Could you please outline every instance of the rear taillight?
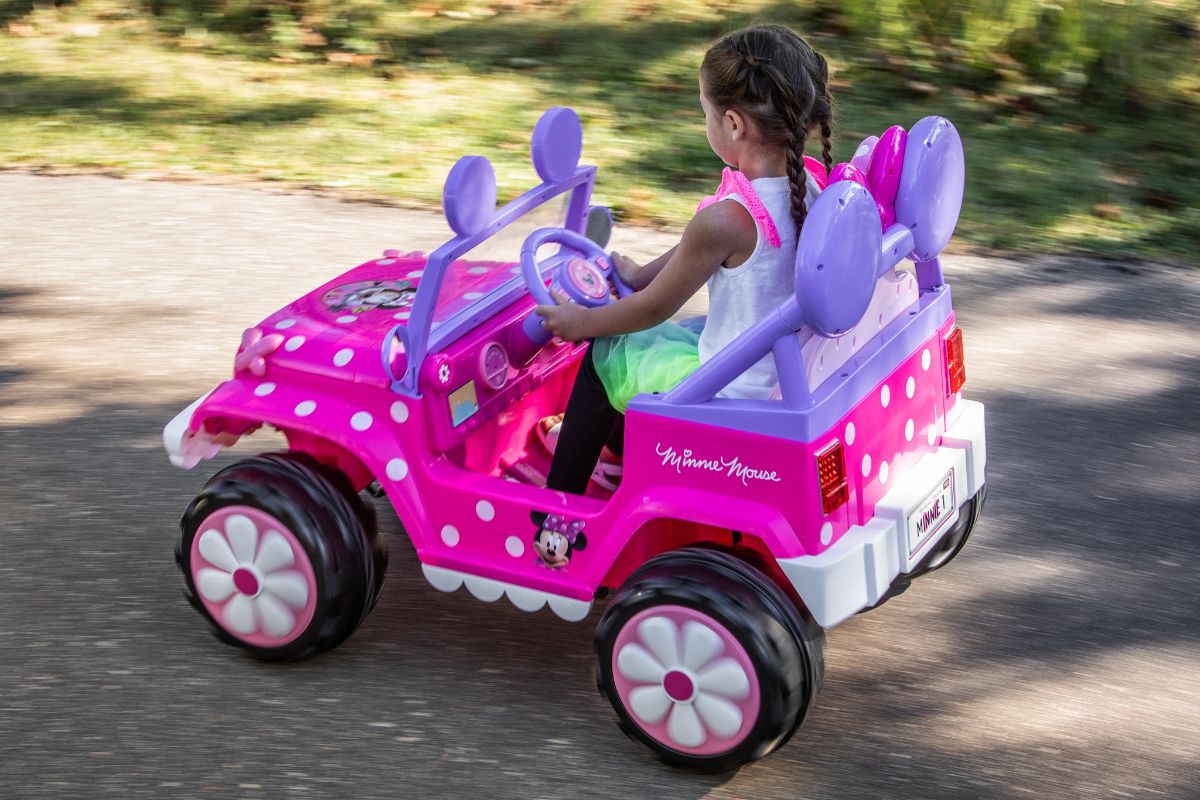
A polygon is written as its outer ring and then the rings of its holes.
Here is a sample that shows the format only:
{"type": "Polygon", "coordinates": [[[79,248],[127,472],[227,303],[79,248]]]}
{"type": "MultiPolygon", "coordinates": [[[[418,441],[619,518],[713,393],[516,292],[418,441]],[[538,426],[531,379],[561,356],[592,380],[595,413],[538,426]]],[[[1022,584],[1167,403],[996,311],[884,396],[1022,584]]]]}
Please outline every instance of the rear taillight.
{"type": "Polygon", "coordinates": [[[966,379],[964,353],[961,329],[955,327],[945,339],[946,359],[949,390],[949,394],[955,394],[960,391],[966,379]]]}
{"type": "Polygon", "coordinates": [[[846,476],[843,446],[841,442],[835,442],[816,454],[818,473],[821,491],[823,512],[827,515],[848,501],[848,485],[846,476]]]}

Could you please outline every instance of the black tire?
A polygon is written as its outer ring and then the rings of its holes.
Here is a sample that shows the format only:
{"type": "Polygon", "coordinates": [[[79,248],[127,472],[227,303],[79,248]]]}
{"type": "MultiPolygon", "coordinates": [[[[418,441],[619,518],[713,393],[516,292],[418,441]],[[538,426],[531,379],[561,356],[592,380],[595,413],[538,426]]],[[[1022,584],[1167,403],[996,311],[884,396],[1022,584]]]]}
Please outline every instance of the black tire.
{"type": "Polygon", "coordinates": [[[182,534],[176,556],[185,580],[187,598],[211,624],[216,637],[266,661],[301,659],[337,646],[355,630],[370,611],[383,579],[377,571],[381,546],[375,525],[366,525],[350,499],[325,470],[307,457],[275,453],[248,458],[216,473],[187,508],[181,521],[182,534]],[[193,542],[206,518],[217,510],[230,505],[246,505],[266,512],[287,526],[303,548],[313,567],[317,590],[316,607],[311,621],[300,635],[282,646],[270,648],[252,645],[231,634],[215,621],[197,596],[189,562],[193,542]]]}
{"type": "Polygon", "coordinates": [[[823,631],[804,615],[768,576],[730,553],[704,548],[686,548],[654,558],[634,573],[613,597],[595,632],[597,686],[615,709],[621,729],[633,739],[647,746],[665,763],[706,772],[723,772],[763,757],[786,742],[811,711],[823,677],[823,631]],[[619,632],[638,613],[658,605],[679,605],[702,612],[721,624],[737,639],[754,665],[761,698],[759,712],[749,734],[728,751],[701,756],[675,750],[647,734],[632,717],[618,694],[613,675],[613,652],[619,632]]]}
{"type": "Polygon", "coordinates": [[[313,457],[300,453],[276,454],[276,455],[298,461],[317,471],[337,487],[362,525],[371,546],[375,580],[372,592],[371,609],[376,605],[384,583],[389,562],[389,556],[386,540],[378,533],[378,520],[375,508],[371,501],[355,491],[348,478],[340,471],[319,463],[313,457]]]}

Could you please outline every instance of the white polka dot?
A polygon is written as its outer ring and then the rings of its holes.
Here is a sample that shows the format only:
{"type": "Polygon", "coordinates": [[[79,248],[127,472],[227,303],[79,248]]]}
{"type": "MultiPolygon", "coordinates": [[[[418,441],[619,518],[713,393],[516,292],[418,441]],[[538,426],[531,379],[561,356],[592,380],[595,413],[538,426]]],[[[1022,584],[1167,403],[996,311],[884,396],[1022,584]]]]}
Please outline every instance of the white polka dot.
{"type": "Polygon", "coordinates": [[[886,483],[888,479],[889,471],[889,464],[885,461],[880,464],[879,471],[879,479],[881,483],[886,483]]]}
{"type": "Polygon", "coordinates": [[[370,428],[373,422],[373,417],[369,412],[361,411],[354,414],[351,419],[350,424],[353,429],[357,431],[364,431],[370,428]]]}
{"type": "Polygon", "coordinates": [[[890,402],[890,388],[886,385],[884,385],[881,390],[880,395],[880,400],[882,407],[887,408],[890,402]]]}
{"type": "Polygon", "coordinates": [[[292,327],[296,324],[296,319],[286,319],[278,322],[274,325],[275,329],[280,330],[285,330],[292,327]]]}
{"type": "Polygon", "coordinates": [[[820,531],[820,540],[822,545],[828,545],[831,541],[833,533],[832,523],[826,522],[822,527],[820,531]]]}
{"type": "Polygon", "coordinates": [[[460,540],[460,535],[458,529],[451,525],[446,525],[441,530],[441,538],[446,545],[452,547],[456,546],[460,540]]]}
{"type": "Polygon", "coordinates": [[[394,263],[398,259],[392,258],[385,258],[379,259],[376,263],[380,265],[386,266],[394,263]]]}
{"type": "Polygon", "coordinates": [[[907,380],[905,389],[907,397],[911,399],[915,393],[915,379],[910,376],[907,380]]]}
{"type": "Polygon", "coordinates": [[[912,441],[915,433],[915,427],[914,420],[910,418],[906,421],[904,433],[905,433],[905,441],[912,441]]]}
{"type": "Polygon", "coordinates": [[[861,468],[863,477],[869,477],[871,470],[871,458],[868,453],[863,456],[861,468]]]}
{"type": "Polygon", "coordinates": [[[414,270],[407,273],[406,277],[411,278],[420,278],[423,274],[423,270],[414,270]]]}
{"type": "Polygon", "coordinates": [[[402,423],[408,420],[409,414],[409,410],[406,404],[401,401],[397,401],[392,404],[390,411],[392,419],[398,423],[402,423]]]}
{"type": "Polygon", "coordinates": [[[410,318],[412,312],[405,311],[401,311],[394,314],[394,319],[401,320],[406,320],[410,318]]]}
{"type": "Polygon", "coordinates": [[[468,292],[463,295],[464,299],[472,301],[483,297],[483,293],[475,291],[471,292],[468,292]]]}
{"type": "Polygon", "coordinates": [[[341,324],[348,324],[357,321],[358,317],[351,315],[344,315],[337,318],[336,321],[341,324]]]}
{"type": "Polygon", "coordinates": [[[931,446],[935,444],[937,435],[935,428],[932,424],[927,431],[927,440],[929,445],[931,446]]]}
{"type": "Polygon", "coordinates": [[[848,423],[845,429],[845,433],[844,433],[846,444],[851,446],[854,442],[856,433],[855,425],[852,423],[848,423]]]}
{"type": "Polygon", "coordinates": [[[271,394],[276,388],[276,384],[271,382],[266,382],[255,387],[254,392],[255,395],[261,397],[271,394]]]}
{"type": "Polygon", "coordinates": [[[386,473],[388,478],[394,481],[398,481],[404,479],[408,473],[408,466],[405,460],[401,458],[395,458],[388,461],[386,468],[386,473]]]}
{"type": "Polygon", "coordinates": [[[931,362],[931,354],[929,350],[925,349],[922,353],[921,361],[922,365],[922,369],[927,371],[929,369],[931,362]]]}
{"type": "Polygon", "coordinates": [[[512,557],[519,557],[523,555],[525,550],[525,546],[522,540],[516,536],[510,536],[506,539],[505,546],[506,550],[512,557]]]}
{"type": "Polygon", "coordinates": [[[478,517],[483,521],[488,522],[493,520],[495,516],[495,510],[492,504],[486,500],[479,500],[476,506],[476,512],[478,517]]]}
{"type": "Polygon", "coordinates": [[[301,335],[297,335],[288,339],[284,345],[286,350],[290,352],[296,350],[304,344],[307,338],[301,335]]]}
{"type": "Polygon", "coordinates": [[[294,413],[298,416],[305,417],[313,413],[318,405],[315,402],[310,400],[300,402],[295,408],[294,413]]]}
{"type": "Polygon", "coordinates": [[[468,271],[470,274],[479,275],[485,274],[489,272],[489,268],[481,266],[477,266],[475,267],[471,267],[468,271]]]}
{"type": "Polygon", "coordinates": [[[343,367],[350,362],[354,355],[354,351],[349,348],[345,348],[338,351],[333,358],[333,363],[339,367],[343,367]]]}

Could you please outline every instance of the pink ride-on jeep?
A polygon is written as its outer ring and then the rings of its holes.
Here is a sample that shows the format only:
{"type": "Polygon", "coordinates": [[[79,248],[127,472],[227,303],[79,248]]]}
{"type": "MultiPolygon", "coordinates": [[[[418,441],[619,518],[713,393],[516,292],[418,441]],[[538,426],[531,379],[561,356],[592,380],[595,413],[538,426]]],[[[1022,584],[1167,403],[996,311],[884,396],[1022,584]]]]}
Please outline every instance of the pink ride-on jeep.
{"type": "Polygon", "coordinates": [[[358,493],[368,488],[389,498],[431,584],[447,593],[462,587],[488,603],[504,597],[527,612],[547,606],[566,621],[584,620],[597,599],[613,590],[596,631],[597,677],[624,730],[669,762],[718,771],[763,756],[788,739],[812,706],[823,675],[823,630],[906,589],[912,578],[946,564],[963,548],[986,496],[983,407],[961,397],[964,352],[938,259],[957,221],[963,193],[964,157],[956,128],[937,116],[865,141],[850,164],[837,167],[808,215],[798,247],[794,296],[668,393],[635,397],[626,417],[623,480],[613,493],[594,484],[585,497],[545,489],[548,458],[539,420],[563,410],[584,347],[549,338],[532,309],[557,285],[575,302],[596,306],[625,291],[603,249],[612,221],[606,209],[588,206],[596,169],[578,166],[582,128],[573,110],[554,107],[535,126],[530,153],[541,183],[499,209],[492,165],[483,157],[467,156],[452,167],[445,186],[443,210],[455,235],[431,254],[387,252],[307,294],[245,332],[229,378],[169,422],[163,437],[172,462],[187,469],[265,424],[286,434],[289,451],[248,458],[218,472],[185,511],[178,557],[190,597],[221,638],[263,659],[296,659],[332,648],[356,630],[379,596],[387,559],[371,507],[358,493]],[[725,385],[770,352],[781,376],[777,397],[759,402],[715,397],[725,385]],[[562,535],[555,569],[535,552],[533,514],[562,535]]]}

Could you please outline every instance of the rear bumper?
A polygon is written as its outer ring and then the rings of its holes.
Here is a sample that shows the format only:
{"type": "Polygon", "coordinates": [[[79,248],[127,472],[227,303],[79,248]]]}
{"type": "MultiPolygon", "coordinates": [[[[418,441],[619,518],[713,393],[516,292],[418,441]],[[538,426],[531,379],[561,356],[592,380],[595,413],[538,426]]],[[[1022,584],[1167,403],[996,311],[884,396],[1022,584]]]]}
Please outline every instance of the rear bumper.
{"type": "Polygon", "coordinates": [[[832,546],[820,554],[779,560],[779,564],[816,621],[826,629],[881,601],[897,576],[914,572],[925,558],[955,526],[964,508],[984,487],[986,460],[983,404],[960,399],[961,416],[944,434],[941,446],[926,456],[876,504],[875,516],[864,525],[853,526],[832,546]],[[909,553],[907,534],[909,516],[952,469],[957,508],[916,551],[909,553]]]}

